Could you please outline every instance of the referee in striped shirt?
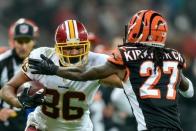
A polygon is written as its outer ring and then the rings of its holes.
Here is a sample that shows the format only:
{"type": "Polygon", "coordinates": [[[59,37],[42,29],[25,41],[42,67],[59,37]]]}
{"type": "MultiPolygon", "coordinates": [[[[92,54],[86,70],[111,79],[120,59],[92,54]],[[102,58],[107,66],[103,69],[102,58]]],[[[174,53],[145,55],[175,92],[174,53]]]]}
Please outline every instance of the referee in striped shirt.
{"type": "MultiPolygon", "coordinates": [[[[12,78],[15,73],[19,70],[23,61],[29,54],[33,48],[34,48],[37,36],[38,31],[38,27],[31,21],[23,18],[21,18],[14,23],[11,28],[10,31],[12,39],[10,39],[13,43],[13,48],[7,51],[0,55],[0,88],[10,79],[12,78]]],[[[9,105],[1,99],[0,100],[0,131],[24,131],[25,126],[26,122],[26,117],[24,113],[19,109],[13,107],[9,105]]]]}

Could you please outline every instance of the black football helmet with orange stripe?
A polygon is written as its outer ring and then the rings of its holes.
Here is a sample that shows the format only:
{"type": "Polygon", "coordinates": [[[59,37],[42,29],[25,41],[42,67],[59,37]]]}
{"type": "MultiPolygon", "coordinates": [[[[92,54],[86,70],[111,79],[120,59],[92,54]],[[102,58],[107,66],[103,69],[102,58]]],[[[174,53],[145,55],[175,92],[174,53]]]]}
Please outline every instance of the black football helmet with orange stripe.
{"type": "Polygon", "coordinates": [[[86,63],[88,59],[88,55],[90,48],[90,43],[88,39],[88,35],[87,31],[85,27],[81,22],[74,20],[67,20],[58,26],[58,27],[55,34],[55,43],[56,41],[55,48],[56,52],[60,59],[61,64],[64,66],[78,66],[82,65],[86,63]],[[67,50],[71,50],[72,49],[77,49],[79,50],[78,53],[74,55],[72,54],[67,53],[67,50]]]}
{"type": "Polygon", "coordinates": [[[160,47],[164,47],[168,29],[168,26],[166,21],[163,17],[162,15],[155,11],[149,10],[142,10],[133,15],[128,24],[126,40],[127,43],[138,43],[150,46],[160,47]]]}

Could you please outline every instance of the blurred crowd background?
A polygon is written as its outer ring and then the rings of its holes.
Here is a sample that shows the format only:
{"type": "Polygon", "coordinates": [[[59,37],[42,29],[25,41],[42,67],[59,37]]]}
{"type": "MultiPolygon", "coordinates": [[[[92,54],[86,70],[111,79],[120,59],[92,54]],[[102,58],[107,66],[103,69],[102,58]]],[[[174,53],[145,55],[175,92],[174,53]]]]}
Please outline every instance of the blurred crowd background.
{"type": "MultiPolygon", "coordinates": [[[[54,46],[54,33],[57,26],[66,19],[76,19],[85,24],[89,33],[92,44],[92,51],[110,54],[110,50],[122,43],[122,38],[124,34],[124,26],[135,12],[142,9],[152,9],[157,11],[166,17],[169,27],[168,39],[166,43],[167,47],[171,47],[177,49],[185,55],[187,62],[187,68],[184,73],[191,79],[194,85],[196,85],[196,23],[196,8],[195,10],[196,0],[116,0],[0,0],[0,47],[4,47],[9,48],[8,39],[8,28],[13,22],[20,18],[29,18],[36,22],[40,29],[40,36],[38,40],[37,46],[54,46]]],[[[91,107],[91,112],[96,131],[136,131],[136,125],[132,114],[131,109],[125,98],[121,97],[123,93],[121,90],[109,88],[104,88],[104,84],[100,89],[95,98],[95,100],[91,107]]],[[[185,131],[196,131],[196,99],[195,97],[191,99],[180,99],[180,104],[181,120],[185,131]]]]}

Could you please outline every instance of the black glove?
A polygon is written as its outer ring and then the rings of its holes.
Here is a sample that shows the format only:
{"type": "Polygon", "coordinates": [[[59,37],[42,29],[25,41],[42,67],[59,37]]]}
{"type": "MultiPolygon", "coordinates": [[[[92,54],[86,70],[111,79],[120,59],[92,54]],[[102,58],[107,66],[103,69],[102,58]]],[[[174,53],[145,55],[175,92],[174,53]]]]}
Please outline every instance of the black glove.
{"type": "Polygon", "coordinates": [[[53,62],[53,61],[46,57],[42,54],[39,56],[43,59],[42,60],[29,58],[29,68],[33,69],[35,70],[30,73],[34,74],[38,74],[51,75],[56,75],[57,69],[58,71],[58,66],[56,66],[53,62]]]}
{"type": "Polygon", "coordinates": [[[25,88],[21,94],[22,95],[17,96],[19,101],[21,104],[23,109],[34,108],[40,105],[44,104],[44,94],[42,92],[38,91],[34,94],[36,95],[30,96],[28,94],[29,88],[25,88]]]}

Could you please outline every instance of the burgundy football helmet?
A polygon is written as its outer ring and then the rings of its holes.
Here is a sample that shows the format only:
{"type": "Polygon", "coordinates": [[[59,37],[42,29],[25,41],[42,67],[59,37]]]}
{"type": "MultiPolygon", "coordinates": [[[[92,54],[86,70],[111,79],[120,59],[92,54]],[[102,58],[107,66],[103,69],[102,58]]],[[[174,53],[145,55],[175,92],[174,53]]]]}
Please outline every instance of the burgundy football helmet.
{"type": "Polygon", "coordinates": [[[55,48],[56,52],[59,57],[60,61],[63,66],[78,66],[82,65],[86,63],[88,59],[88,55],[90,48],[90,43],[88,39],[88,34],[86,29],[84,25],[78,21],[74,20],[67,20],[60,24],[56,30],[55,37],[55,43],[56,41],[55,48]],[[72,50],[77,50],[77,53],[75,54],[71,54],[70,51],[72,50]]]}

